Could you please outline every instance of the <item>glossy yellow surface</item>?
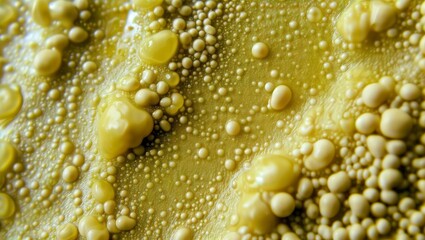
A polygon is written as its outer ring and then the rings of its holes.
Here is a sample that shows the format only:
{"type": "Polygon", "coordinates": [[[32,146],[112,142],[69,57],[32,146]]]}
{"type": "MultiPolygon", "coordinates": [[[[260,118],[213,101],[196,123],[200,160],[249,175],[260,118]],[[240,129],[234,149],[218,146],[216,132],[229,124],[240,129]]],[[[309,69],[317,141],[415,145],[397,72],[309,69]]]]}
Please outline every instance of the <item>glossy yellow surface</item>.
{"type": "Polygon", "coordinates": [[[0,4],[0,239],[170,239],[181,240],[204,239],[398,239],[423,238],[425,177],[425,134],[424,72],[425,68],[424,4],[420,0],[304,1],[238,1],[124,0],[110,1],[76,0],[71,1],[17,0],[0,4]]]}

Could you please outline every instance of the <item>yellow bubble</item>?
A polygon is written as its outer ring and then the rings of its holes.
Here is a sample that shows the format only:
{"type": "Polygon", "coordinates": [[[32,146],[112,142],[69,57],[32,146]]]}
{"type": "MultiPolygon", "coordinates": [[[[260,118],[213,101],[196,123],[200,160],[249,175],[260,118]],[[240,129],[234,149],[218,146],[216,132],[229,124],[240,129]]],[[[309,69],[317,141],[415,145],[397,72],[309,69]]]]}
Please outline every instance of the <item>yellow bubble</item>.
{"type": "Polygon", "coordinates": [[[22,96],[19,88],[17,87],[13,88],[7,85],[2,84],[4,85],[0,85],[0,120],[5,119],[13,118],[20,110],[22,105],[22,96]]]}
{"type": "Polygon", "coordinates": [[[60,51],[64,50],[69,44],[69,40],[67,36],[63,34],[55,34],[47,39],[45,44],[47,48],[52,49],[56,49],[60,51]]]}
{"type": "Polygon", "coordinates": [[[170,106],[165,109],[167,113],[173,116],[177,114],[179,110],[183,107],[184,103],[184,98],[181,94],[177,93],[173,93],[171,96],[171,100],[172,104],[170,106]]]}
{"type": "Polygon", "coordinates": [[[127,216],[119,216],[116,221],[116,225],[118,229],[124,231],[128,231],[132,229],[136,226],[136,220],[127,216]]]}
{"type": "Polygon", "coordinates": [[[169,30],[163,30],[159,32],[147,37],[148,38],[143,39],[140,51],[140,56],[146,63],[155,65],[167,63],[174,55],[176,53],[178,45],[178,38],[176,34],[169,30]]]}
{"type": "Polygon", "coordinates": [[[0,220],[10,218],[15,212],[15,205],[14,201],[8,194],[4,193],[0,193],[0,220]]]}
{"type": "Polygon", "coordinates": [[[380,123],[380,129],[384,136],[391,138],[398,138],[400,139],[408,136],[413,126],[413,121],[409,114],[399,109],[391,108],[384,111],[382,115],[382,119],[380,123]]]}
{"type": "Polygon", "coordinates": [[[165,76],[165,82],[171,87],[175,87],[179,84],[180,80],[180,76],[175,72],[170,72],[172,73],[167,73],[165,76]]]}
{"type": "Polygon", "coordinates": [[[104,180],[103,180],[97,179],[99,180],[95,180],[91,188],[91,191],[92,195],[98,202],[103,203],[109,200],[113,200],[115,195],[114,190],[110,183],[104,180]]]}
{"type": "Polygon", "coordinates": [[[335,216],[339,212],[341,203],[335,193],[326,193],[320,197],[320,203],[319,201],[320,211],[321,215],[327,218],[331,218],[335,216]]]}
{"type": "Polygon", "coordinates": [[[181,227],[175,231],[172,237],[172,240],[192,240],[194,234],[192,229],[185,227],[181,227]]]}
{"type": "Polygon", "coordinates": [[[281,217],[287,217],[291,215],[295,208],[295,201],[293,197],[289,194],[284,192],[280,192],[273,196],[271,200],[270,205],[272,211],[276,216],[281,217]]]}
{"type": "Polygon", "coordinates": [[[78,11],[74,4],[71,2],[66,1],[62,0],[58,0],[60,1],[55,1],[51,3],[49,7],[51,16],[54,20],[58,20],[63,22],[67,24],[67,25],[71,25],[78,16],[78,11]]]}
{"type": "Polygon", "coordinates": [[[74,240],[78,238],[78,231],[77,227],[73,224],[71,223],[66,223],[68,224],[64,224],[58,227],[57,234],[56,236],[58,240],[74,240]]]}
{"type": "Polygon", "coordinates": [[[35,56],[35,58],[33,64],[37,74],[45,76],[51,75],[57,72],[59,69],[62,63],[62,55],[58,50],[54,49],[45,49],[41,51],[35,56]]]}
{"type": "Polygon", "coordinates": [[[118,82],[117,87],[118,89],[129,92],[138,90],[140,87],[140,83],[136,77],[132,75],[128,75],[124,77],[118,82]]]}
{"type": "Polygon", "coordinates": [[[96,217],[92,216],[84,216],[80,221],[78,227],[79,233],[88,240],[108,240],[109,238],[109,233],[105,225],[105,224],[99,222],[96,217]]]}
{"type": "Polygon", "coordinates": [[[335,154],[335,146],[330,140],[326,139],[320,139],[314,143],[314,145],[312,153],[305,158],[304,162],[304,166],[309,170],[315,171],[320,170],[325,168],[333,161],[335,154]]]}
{"type": "Polygon", "coordinates": [[[263,234],[268,233],[273,230],[277,222],[277,217],[273,213],[269,206],[261,197],[260,192],[255,194],[244,194],[242,198],[238,207],[239,226],[245,226],[249,228],[249,230],[256,234],[263,234]]]}
{"type": "Polygon", "coordinates": [[[76,26],[72,28],[71,28],[68,34],[68,36],[71,41],[75,43],[81,43],[85,41],[86,41],[89,36],[88,32],[84,29],[82,27],[76,26]]]}
{"type": "Polygon", "coordinates": [[[136,92],[134,100],[135,102],[139,107],[147,107],[149,106],[158,104],[159,100],[160,100],[158,94],[150,89],[144,88],[136,92]]]}
{"type": "Polygon", "coordinates": [[[341,35],[346,41],[353,42],[361,42],[367,38],[369,34],[370,30],[370,15],[367,4],[363,2],[356,2],[342,13],[337,23],[337,29],[341,35]]]}
{"type": "Polygon", "coordinates": [[[10,23],[15,20],[17,16],[16,12],[14,8],[8,4],[1,2],[0,3],[0,26],[6,26],[10,23]]]}
{"type": "Polygon", "coordinates": [[[0,140],[0,173],[5,173],[12,165],[16,158],[17,152],[16,154],[16,150],[10,143],[3,141],[0,140]]]}
{"type": "Polygon", "coordinates": [[[112,158],[124,153],[130,148],[140,145],[144,138],[150,134],[153,129],[153,120],[150,114],[146,111],[136,107],[125,98],[115,99],[110,103],[106,109],[101,115],[98,127],[99,147],[103,155],[108,158],[112,158]]]}
{"type": "Polygon", "coordinates": [[[33,2],[31,14],[33,21],[39,25],[45,27],[50,25],[52,21],[49,9],[49,0],[36,0],[33,2]]]}
{"type": "Polygon", "coordinates": [[[374,0],[376,1],[371,1],[370,6],[371,17],[370,20],[372,29],[377,32],[380,32],[388,29],[394,25],[397,19],[397,9],[390,3],[378,0],[374,0]]]}
{"type": "Polygon", "coordinates": [[[268,45],[265,45],[267,44],[260,42],[258,42],[254,44],[251,50],[252,55],[254,58],[261,59],[266,58],[268,55],[270,50],[269,49],[268,45]]]}
{"type": "Polygon", "coordinates": [[[247,172],[242,181],[242,185],[254,189],[268,191],[277,191],[282,190],[292,185],[298,176],[299,175],[299,171],[297,167],[291,159],[283,155],[273,154],[262,156],[255,161],[251,169],[247,172]]]}
{"type": "Polygon", "coordinates": [[[62,177],[63,178],[65,182],[70,183],[74,182],[78,179],[79,175],[79,169],[74,166],[68,166],[63,170],[62,177]]]}
{"type": "Polygon", "coordinates": [[[274,89],[269,101],[269,106],[274,110],[278,110],[276,111],[282,110],[288,105],[292,98],[292,92],[290,88],[285,85],[279,85],[274,89]]]}

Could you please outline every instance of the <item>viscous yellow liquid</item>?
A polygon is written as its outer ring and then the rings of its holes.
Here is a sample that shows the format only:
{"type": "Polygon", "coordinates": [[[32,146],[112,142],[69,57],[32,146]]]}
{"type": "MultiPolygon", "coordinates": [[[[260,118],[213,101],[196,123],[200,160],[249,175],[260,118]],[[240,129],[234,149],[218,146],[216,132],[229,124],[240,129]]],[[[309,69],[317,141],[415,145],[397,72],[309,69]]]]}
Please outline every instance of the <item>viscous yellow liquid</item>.
{"type": "Polygon", "coordinates": [[[422,239],[425,225],[425,144],[424,82],[425,58],[425,4],[418,0],[294,1],[290,0],[262,1],[210,0],[206,1],[164,0],[103,1],[93,0],[0,0],[0,239],[283,239],[422,239]]]}

